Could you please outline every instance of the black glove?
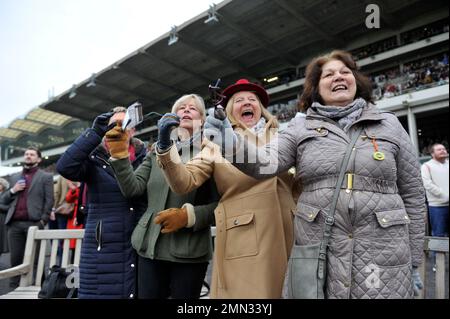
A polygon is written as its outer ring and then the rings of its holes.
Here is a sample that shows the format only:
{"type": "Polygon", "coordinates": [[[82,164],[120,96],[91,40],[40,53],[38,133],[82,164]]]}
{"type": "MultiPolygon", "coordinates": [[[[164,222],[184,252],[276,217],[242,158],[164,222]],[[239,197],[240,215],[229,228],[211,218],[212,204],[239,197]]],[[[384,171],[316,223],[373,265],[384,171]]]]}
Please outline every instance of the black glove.
{"type": "Polygon", "coordinates": [[[104,113],[96,117],[93,123],[92,128],[101,137],[103,137],[106,133],[108,131],[115,126],[115,122],[110,125],[108,125],[110,118],[115,114],[112,112],[107,112],[109,113],[104,113]]]}
{"type": "Polygon", "coordinates": [[[157,145],[158,151],[163,152],[170,148],[172,144],[170,138],[171,130],[176,127],[180,124],[180,118],[176,114],[172,113],[166,113],[158,122],[157,127],[158,125],[158,138],[157,145]]]}
{"type": "Polygon", "coordinates": [[[204,135],[208,139],[216,144],[221,148],[223,156],[228,159],[233,156],[234,152],[237,142],[237,137],[228,118],[218,118],[215,116],[222,116],[210,108],[204,127],[204,135]]]}

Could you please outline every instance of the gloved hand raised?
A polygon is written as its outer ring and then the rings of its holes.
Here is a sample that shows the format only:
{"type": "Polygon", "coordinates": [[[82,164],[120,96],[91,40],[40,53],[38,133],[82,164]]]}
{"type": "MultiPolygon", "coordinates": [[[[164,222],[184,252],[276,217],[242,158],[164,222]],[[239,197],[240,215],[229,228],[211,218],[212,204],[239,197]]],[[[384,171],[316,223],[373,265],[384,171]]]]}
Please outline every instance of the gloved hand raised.
{"type": "Polygon", "coordinates": [[[180,118],[174,113],[166,113],[158,122],[157,126],[158,128],[158,136],[157,147],[159,152],[163,152],[169,149],[172,145],[170,137],[172,129],[176,127],[180,124],[180,118]]]}
{"type": "Polygon", "coordinates": [[[112,158],[121,159],[129,157],[129,135],[127,131],[122,131],[122,121],[117,121],[116,126],[107,132],[105,136],[106,143],[110,154],[112,158]]]}
{"type": "Polygon", "coordinates": [[[231,124],[227,117],[223,120],[217,119],[214,114],[214,110],[210,108],[204,127],[204,135],[211,141],[218,145],[221,148],[223,157],[228,157],[234,155],[234,148],[237,142],[237,137],[231,125],[231,124]]]}
{"type": "Polygon", "coordinates": [[[419,296],[420,292],[423,288],[423,283],[422,281],[417,267],[412,267],[412,277],[414,293],[414,296],[419,296]]]}
{"type": "Polygon", "coordinates": [[[184,227],[188,224],[188,216],[187,209],[183,207],[184,208],[170,208],[160,212],[158,214],[155,218],[154,221],[155,224],[161,224],[162,226],[161,233],[169,233],[174,232],[184,227]]]}
{"type": "Polygon", "coordinates": [[[115,114],[112,112],[107,112],[109,113],[104,113],[96,117],[93,123],[92,128],[101,137],[103,137],[107,131],[111,129],[115,124],[108,125],[110,118],[115,114]]]}

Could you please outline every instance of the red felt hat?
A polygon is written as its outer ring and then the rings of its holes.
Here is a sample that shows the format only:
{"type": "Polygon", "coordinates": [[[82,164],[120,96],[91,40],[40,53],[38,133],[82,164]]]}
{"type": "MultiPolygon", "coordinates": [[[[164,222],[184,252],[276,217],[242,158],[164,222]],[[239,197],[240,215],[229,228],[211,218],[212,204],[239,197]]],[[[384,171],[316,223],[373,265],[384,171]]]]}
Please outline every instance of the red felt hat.
{"type": "Polygon", "coordinates": [[[222,93],[225,97],[222,102],[225,108],[230,98],[236,93],[242,91],[249,91],[255,93],[259,98],[264,107],[267,107],[269,103],[269,97],[265,89],[261,86],[257,84],[249,82],[247,79],[239,79],[235,84],[231,85],[224,89],[222,93]]]}

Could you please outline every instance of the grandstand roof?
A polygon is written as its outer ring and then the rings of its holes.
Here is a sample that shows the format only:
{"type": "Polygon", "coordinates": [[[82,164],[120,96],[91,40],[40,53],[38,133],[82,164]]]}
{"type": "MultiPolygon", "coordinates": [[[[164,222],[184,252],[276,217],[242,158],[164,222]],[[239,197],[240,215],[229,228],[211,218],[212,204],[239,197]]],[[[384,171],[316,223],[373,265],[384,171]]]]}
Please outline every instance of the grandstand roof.
{"type": "Polygon", "coordinates": [[[13,140],[17,139],[23,135],[36,135],[45,129],[52,127],[57,129],[63,127],[72,121],[77,121],[78,119],[60,113],[39,108],[34,108],[26,115],[24,119],[16,119],[9,124],[8,128],[0,128],[0,141],[6,139],[13,140]]]}
{"type": "MultiPolygon", "coordinates": [[[[167,112],[177,97],[190,92],[208,96],[208,85],[220,77],[224,86],[234,82],[239,78],[245,77],[263,83],[263,79],[287,70],[297,70],[315,55],[331,48],[353,49],[347,45],[355,39],[366,37],[369,31],[376,34],[376,29],[366,29],[365,22],[367,16],[366,7],[371,1],[335,0],[226,0],[215,6],[215,13],[206,11],[181,25],[151,42],[45,103],[40,107],[89,121],[97,115],[117,105],[128,105],[138,100],[144,105],[144,111],[167,112]]],[[[381,29],[399,30],[405,22],[432,11],[438,11],[448,7],[446,0],[429,1],[411,0],[376,1],[381,11],[381,29]]]]}

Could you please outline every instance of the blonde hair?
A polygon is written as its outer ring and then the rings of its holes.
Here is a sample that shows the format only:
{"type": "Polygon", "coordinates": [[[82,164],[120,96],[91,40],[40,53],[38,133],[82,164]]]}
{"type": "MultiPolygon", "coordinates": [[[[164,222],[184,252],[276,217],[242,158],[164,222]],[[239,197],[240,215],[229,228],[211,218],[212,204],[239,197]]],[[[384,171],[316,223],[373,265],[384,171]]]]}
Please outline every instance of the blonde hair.
{"type": "Polygon", "coordinates": [[[125,107],[121,106],[117,106],[115,107],[110,111],[114,113],[114,114],[117,113],[123,113],[121,112],[126,113],[127,111],[127,109],[125,107]]]}
{"type": "MultiPolygon", "coordinates": [[[[261,109],[261,116],[265,118],[267,121],[272,120],[272,124],[271,127],[274,128],[278,128],[279,124],[277,118],[270,113],[263,105],[260,100],[259,96],[256,93],[255,95],[259,103],[259,105],[261,109]]],[[[236,92],[228,101],[226,107],[226,112],[227,116],[231,123],[233,127],[239,124],[241,122],[235,118],[232,113],[233,111],[233,106],[235,95],[240,92],[236,92]]]]}
{"type": "Polygon", "coordinates": [[[6,179],[2,178],[0,178],[0,186],[4,187],[3,188],[2,192],[8,189],[9,187],[9,183],[6,179]]]}
{"type": "Polygon", "coordinates": [[[203,122],[205,122],[206,118],[206,110],[204,101],[202,97],[196,94],[186,94],[181,97],[173,104],[171,112],[176,113],[177,112],[179,107],[189,99],[193,99],[198,110],[202,117],[203,122]]]}

